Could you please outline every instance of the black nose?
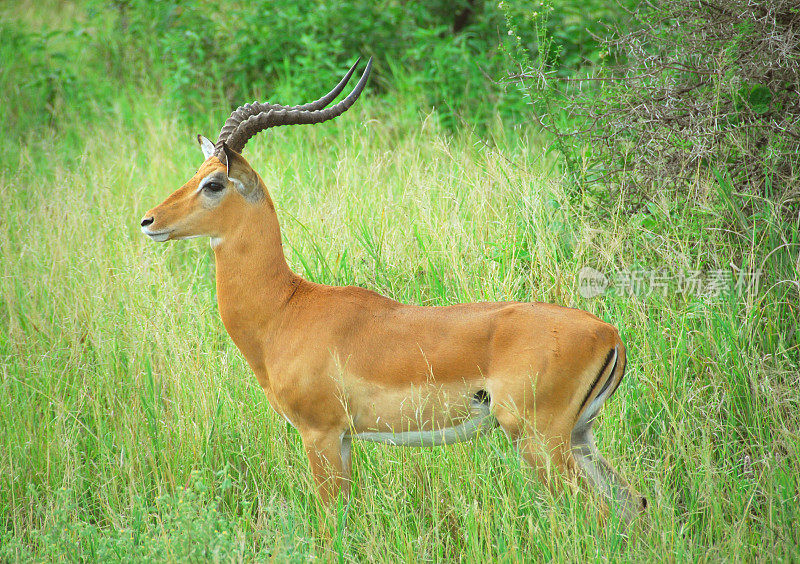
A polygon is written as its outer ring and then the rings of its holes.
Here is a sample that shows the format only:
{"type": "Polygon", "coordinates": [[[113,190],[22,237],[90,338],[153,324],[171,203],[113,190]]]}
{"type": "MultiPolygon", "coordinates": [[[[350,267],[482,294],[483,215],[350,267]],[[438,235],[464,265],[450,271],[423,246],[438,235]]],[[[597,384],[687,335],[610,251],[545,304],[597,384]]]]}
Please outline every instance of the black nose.
{"type": "Polygon", "coordinates": [[[146,227],[154,222],[154,218],[152,217],[146,217],[142,219],[141,224],[142,227],[146,227]]]}

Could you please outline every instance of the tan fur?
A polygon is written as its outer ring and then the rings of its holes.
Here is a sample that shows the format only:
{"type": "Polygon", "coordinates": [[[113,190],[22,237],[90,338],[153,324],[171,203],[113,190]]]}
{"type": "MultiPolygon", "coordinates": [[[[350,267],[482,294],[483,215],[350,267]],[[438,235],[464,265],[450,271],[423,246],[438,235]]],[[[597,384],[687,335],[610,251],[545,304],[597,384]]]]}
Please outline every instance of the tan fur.
{"type": "MultiPolygon", "coordinates": [[[[340,492],[349,493],[349,437],[362,432],[395,432],[439,429],[459,424],[469,416],[474,395],[481,389],[490,394],[492,414],[526,459],[549,484],[552,470],[568,478],[577,474],[575,450],[589,466],[595,453],[590,428],[595,412],[581,429],[575,429],[582,401],[598,410],[604,398],[593,401],[604,383],[612,377],[610,393],[619,383],[625,362],[625,349],[615,328],[587,312],[543,303],[476,303],[437,307],[408,306],[361,287],[335,287],[311,283],[292,272],[285,262],[277,216],[266,186],[241,155],[234,154],[227,175],[255,184],[244,189],[262,191],[262,199],[244,198],[231,181],[217,206],[209,207],[197,189],[199,182],[214,171],[226,172],[226,166],[215,157],[207,159],[193,178],[146,215],[151,231],[173,230],[168,238],[202,235],[213,237],[219,310],[227,331],[247,360],[271,405],[294,425],[302,437],[321,501],[329,504],[340,492]],[[616,368],[604,364],[615,349],[620,358],[616,368]],[[582,444],[571,445],[573,434],[582,444]]],[[[628,521],[635,515],[638,496],[616,473],[602,484],[584,467],[584,476],[618,504],[628,521]]]]}

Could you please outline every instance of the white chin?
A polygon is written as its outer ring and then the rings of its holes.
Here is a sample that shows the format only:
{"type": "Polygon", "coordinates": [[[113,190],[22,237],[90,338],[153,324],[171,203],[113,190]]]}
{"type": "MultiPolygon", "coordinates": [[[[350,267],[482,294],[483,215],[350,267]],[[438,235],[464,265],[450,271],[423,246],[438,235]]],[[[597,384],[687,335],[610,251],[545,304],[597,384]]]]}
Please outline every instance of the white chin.
{"type": "Polygon", "coordinates": [[[169,238],[170,232],[165,232],[155,233],[151,232],[145,228],[142,228],[141,230],[143,234],[147,235],[149,237],[153,240],[157,242],[166,242],[169,238]]]}

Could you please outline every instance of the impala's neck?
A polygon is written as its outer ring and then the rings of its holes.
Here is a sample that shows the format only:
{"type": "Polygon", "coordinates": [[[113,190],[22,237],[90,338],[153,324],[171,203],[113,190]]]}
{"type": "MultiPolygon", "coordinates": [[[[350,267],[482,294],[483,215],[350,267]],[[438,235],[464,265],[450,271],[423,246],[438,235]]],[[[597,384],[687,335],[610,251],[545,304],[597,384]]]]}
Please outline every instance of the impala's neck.
{"type": "Polygon", "coordinates": [[[283,252],[277,215],[268,195],[256,205],[248,205],[236,219],[235,224],[223,237],[212,240],[216,261],[216,280],[219,311],[227,331],[252,366],[263,361],[264,330],[268,331],[280,315],[300,280],[288,267],[283,252]]]}

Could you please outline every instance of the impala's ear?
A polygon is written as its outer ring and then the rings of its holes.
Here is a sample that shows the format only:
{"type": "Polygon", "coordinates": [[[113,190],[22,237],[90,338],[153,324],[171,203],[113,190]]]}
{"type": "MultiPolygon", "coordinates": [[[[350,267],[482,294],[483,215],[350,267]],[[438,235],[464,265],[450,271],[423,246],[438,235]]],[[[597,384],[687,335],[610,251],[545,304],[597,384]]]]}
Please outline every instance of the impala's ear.
{"type": "Polygon", "coordinates": [[[205,159],[207,159],[214,154],[215,147],[212,141],[202,135],[198,134],[197,139],[205,159]]]}
{"type": "Polygon", "coordinates": [[[234,184],[239,191],[247,198],[251,200],[258,200],[263,196],[259,184],[258,176],[245,159],[238,153],[228,147],[227,143],[223,142],[223,147],[227,169],[227,176],[234,184]]]}

